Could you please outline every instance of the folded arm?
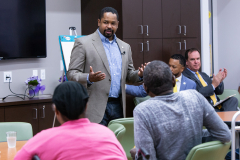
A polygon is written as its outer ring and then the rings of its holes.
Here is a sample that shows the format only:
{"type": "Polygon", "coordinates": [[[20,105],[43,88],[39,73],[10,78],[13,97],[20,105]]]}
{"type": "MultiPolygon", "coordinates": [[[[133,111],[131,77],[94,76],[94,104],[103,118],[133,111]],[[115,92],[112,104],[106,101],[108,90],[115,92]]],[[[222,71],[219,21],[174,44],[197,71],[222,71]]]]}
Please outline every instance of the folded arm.
{"type": "MultiPolygon", "coordinates": [[[[134,111],[134,137],[136,149],[136,153],[138,153],[139,148],[143,148],[151,155],[151,159],[157,159],[156,154],[155,148],[154,146],[154,142],[152,137],[149,131],[150,129],[148,125],[147,126],[147,121],[143,115],[139,112],[135,110],[134,111]]],[[[144,160],[145,160],[144,156],[143,159],[144,160]]]]}

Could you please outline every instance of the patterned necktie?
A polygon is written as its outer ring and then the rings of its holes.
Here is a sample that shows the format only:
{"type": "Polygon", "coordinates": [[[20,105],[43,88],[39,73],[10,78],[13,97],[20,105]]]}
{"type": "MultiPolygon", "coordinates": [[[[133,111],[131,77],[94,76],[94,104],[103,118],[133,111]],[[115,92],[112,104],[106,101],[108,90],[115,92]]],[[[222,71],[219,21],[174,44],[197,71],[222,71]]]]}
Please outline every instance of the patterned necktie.
{"type": "MultiPolygon", "coordinates": [[[[200,81],[204,88],[205,87],[208,85],[204,82],[204,80],[203,79],[197,71],[196,73],[200,81]]],[[[217,101],[215,94],[215,93],[209,97],[212,99],[214,105],[217,101]]],[[[221,107],[220,106],[220,108],[221,108],[221,107]]]]}
{"type": "MultiPolygon", "coordinates": [[[[173,92],[176,93],[177,91],[177,85],[176,83],[173,89],[173,92]]],[[[176,79],[176,82],[178,82],[178,79],[176,79]]]]}

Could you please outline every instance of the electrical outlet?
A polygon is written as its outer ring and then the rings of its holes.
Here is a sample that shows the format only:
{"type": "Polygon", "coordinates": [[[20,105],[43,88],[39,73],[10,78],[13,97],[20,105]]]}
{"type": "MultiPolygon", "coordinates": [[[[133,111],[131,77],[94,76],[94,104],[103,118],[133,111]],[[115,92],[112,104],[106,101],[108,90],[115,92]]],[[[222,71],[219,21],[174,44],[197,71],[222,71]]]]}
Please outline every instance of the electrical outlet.
{"type": "Polygon", "coordinates": [[[38,76],[38,70],[33,70],[33,76],[38,76]]]}
{"type": "Polygon", "coordinates": [[[41,79],[44,80],[45,78],[45,69],[42,69],[41,72],[41,79]]]}
{"type": "Polygon", "coordinates": [[[9,79],[11,83],[12,81],[12,72],[10,71],[8,72],[4,72],[4,82],[9,82],[9,79]],[[9,77],[11,78],[6,78],[9,77]]]}

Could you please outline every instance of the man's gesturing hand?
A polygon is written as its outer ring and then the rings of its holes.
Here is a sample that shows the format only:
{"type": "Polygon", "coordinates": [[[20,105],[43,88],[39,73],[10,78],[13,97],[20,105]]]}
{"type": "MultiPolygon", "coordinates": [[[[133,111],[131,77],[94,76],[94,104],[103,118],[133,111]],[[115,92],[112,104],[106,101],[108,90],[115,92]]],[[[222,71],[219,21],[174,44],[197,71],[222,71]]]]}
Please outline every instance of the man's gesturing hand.
{"type": "Polygon", "coordinates": [[[101,71],[95,72],[94,74],[92,67],[93,66],[90,66],[89,79],[90,82],[97,82],[102,80],[105,79],[106,76],[105,73],[101,73],[101,71]]]}
{"type": "Polygon", "coordinates": [[[216,76],[213,74],[212,85],[215,87],[213,88],[219,87],[217,86],[221,83],[222,79],[222,75],[223,76],[221,71],[220,70],[216,76]]]}
{"type": "Polygon", "coordinates": [[[139,77],[143,77],[143,72],[145,68],[150,62],[146,63],[144,65],[142,64],[140,68],[139,66],[139,70],[138,75],[139,77]]]}

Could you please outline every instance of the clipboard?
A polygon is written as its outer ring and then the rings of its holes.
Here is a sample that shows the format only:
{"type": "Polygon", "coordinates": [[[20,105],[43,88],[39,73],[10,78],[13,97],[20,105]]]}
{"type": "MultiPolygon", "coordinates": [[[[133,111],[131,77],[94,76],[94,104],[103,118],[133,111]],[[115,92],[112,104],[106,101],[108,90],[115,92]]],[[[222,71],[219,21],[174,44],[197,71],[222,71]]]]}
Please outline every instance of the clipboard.
{"type": "Polygon", "coordinates": [[[237,94],[232,94],[234,95],[231,95],[226,98],[222,100],[221,100],[214,105],[212,106],[215,107],[222,103],[228,99],[236,95],[237,94]]]}
{"type": "MultiPolygon", "coordinates": [[[[70,35],[60,35],[59,38],[59,42],[61,54],[63,64],[63,68],[62,81],[63,82],[64,73],[66,75],[69,66],[71,53],[75,42],[76,37],[77,38],[84,37],[82,36],[78,36],[76,31],[76,27],[69,27],[69,29],[70,35]],[[72,35],[72,33],[74,30],[75,36],[72,35]]],[[[67,77],[66,76],[66,81],[68,81],[67,77]]]]}
{"type": "MultiPolygon", "coordinates": [[[[61,84],[63,81],[64,74],[66,75],[69,66],[71,53],[75,42],[76,37],[77,38],[84,37],[82,36],[77,36],[76,27],[69,27],[70,35],[59,35],[59,42],[61,54],[63,65],[62,81],[61,84]],[[72,35],[72,33],[74,30],[75,36],[72,35]]],[[[55,113],[53,121],[53,123],[52,127],[54,127],[55,123],[56,115],[56,113],[55,113]]],[[[67,77],[66,76],[66,81],[68,81],[67,77]]]]}

